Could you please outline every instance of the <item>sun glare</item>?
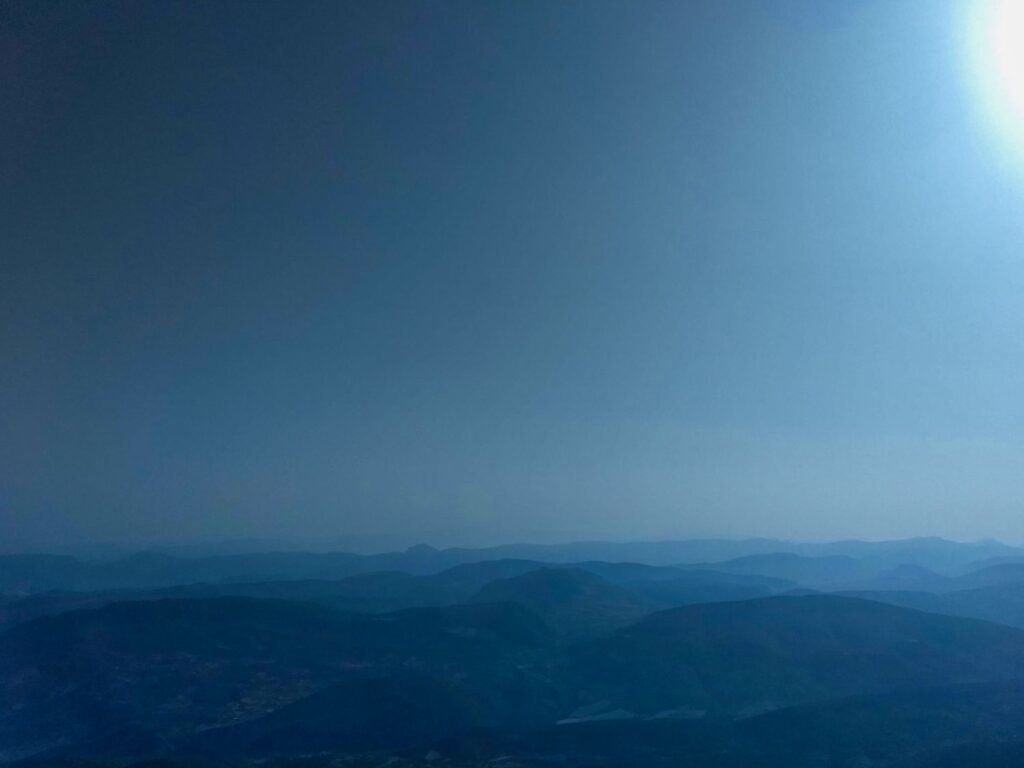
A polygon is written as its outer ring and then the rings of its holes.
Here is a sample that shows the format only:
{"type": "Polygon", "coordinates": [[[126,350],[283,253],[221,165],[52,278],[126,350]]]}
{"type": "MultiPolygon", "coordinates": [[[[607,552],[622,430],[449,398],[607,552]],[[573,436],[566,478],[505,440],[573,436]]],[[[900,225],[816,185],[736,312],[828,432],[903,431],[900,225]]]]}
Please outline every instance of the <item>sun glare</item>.
{"type": "Polygon", "coordinates": [[[980,0],[970,5],[972,15],[969,21],[972,66],[985,102],[985,107],[996,128],[1008,145],[1007,151],[1024,163],[1024,0],[980,0]]]}

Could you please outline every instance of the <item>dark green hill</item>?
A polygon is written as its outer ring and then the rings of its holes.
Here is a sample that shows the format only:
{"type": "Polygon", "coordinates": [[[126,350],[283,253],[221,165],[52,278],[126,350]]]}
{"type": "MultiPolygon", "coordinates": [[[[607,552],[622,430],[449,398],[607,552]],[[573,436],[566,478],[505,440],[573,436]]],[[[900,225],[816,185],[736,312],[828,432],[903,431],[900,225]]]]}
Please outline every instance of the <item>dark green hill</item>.
{"type": "MultiPolygon", "coordinates": [[[[887,765],[961,745],[1014,742],[1024,716],[1024,657],[1024,631],[980,621],[925,613],[872,601],[831,595],[789,596],[686,606],[631,619],[652,607],[634,592],[585,570],[559,566],[489,582],[470,603],[376,614],[347,613],[319,604],[235,597],[132,601],[30,621],[0,636],[0,761],[27,756],[110,759],[201,755],[233,765],[280,753],[282,761],[325,752],[322,765],[379,765],[394,757],[416,764],[484,765],[510,754],[523,765],[687,765],[709,768],[824,766],[846,768],[887,765]],[[337,753],[368,751],[365,764],[353,757],[337,763],[337,753]],[[441,749],[442,758],[425,760],[431,749],[441,749]]],[[[463,585],[492,574],[478,568],[458,577],[463,585]]]]}
{"type": "Polygon", "coordinates": [[[257,720],[205,732],[181,748],[183,754],[238,756],[259,756],[315,753],[325,751],[400,750],[415,746],[428,747],[476,728],[528,729],[551,721],[560,703],[545,695],[541,688],[510,687],[499,684],[478,684],[461,676],[445,678],[399,671],[386,677],[363,677],[336,684],[257,720]]]}
{"type": "Polygon", "coordinates": [[[541,568],[512,578],[495,580],[488,584],[473,598],[473,602],[510,602],[524,605],[544,619],[562,638],[571,639],[593,636],[628,624],[656,610],[659,606],[653,601],[624,588],[609,583],[595,574],[577,568],[541,568]]]}
{"type": "Polygon", "coordinates": [[[484,707],[465,686],[420,675],[399,673],[389,677],[366,677],[339,683],[259,719],[232,727],[215,729],[202,734],[182,749],[185,753],[239,755],[307,754],[328,751],[353,751],[384,748],[401,749],[417,745],[428,745],[486,722],[484,707]]]}
{"type": "Polygon", "coordinates": [[[1024,632],[983,622],[928,614],[865,600],[817,595],[802,597],[776,597],[742,602],[696,605],[659,612],[609,636],[574,648],[570,664],[573,686],[580,691],[581,705],[605,700],[609,709],[619,708],[641,714],[680,709],[727,713],[755,712],[799,703],[900,688],[1024,678],[1024,632]]]}
{"type": "Polygon", "coordinates": [[[824,760],[850,765],[883,763],[954,744],[979,743],[1001,743],[1024,739],[1024,684],[1001,682],[903,690],[880,695],[855,697],[772,712],[740,723],[739,730],[745,741],[756,744],[759,751],[785,757],[805,765],[824,760]]]}
{"type": "Polygon", "coordinates": [[[498,560],[468,563],[452,567],[435,574],[430,578],[451,588],[460,590],[465,597],[470,596],[486,584],[497,579],[511,578],[548,566],[543,562],[520,559],[503,559],[498,560]]]}
{"type": "Polygon", "coordinates": [[[935,768],[957,765],[974,766],[969,758],[977,756],[987,768],[1021,765],[996,761],[1021,754],[1019,745],[1024,731],[1024,685],[1003,683],[919,689],[845,699],[789,708],[745,719],[712,718],[681,720],[666,718],[593,721],[546,728],[529,733],[453,740],[446,746],[455,759],[475,758],[480,766],[501,753],[526,756],[529,765],[575,765],[609,767],[686,766],[690,768],[935,768]],[[950,762],[955,755],[967,761],[959,763],[950,762]]]}
{"type": "Polygon", "coordinates": [[[1000,743],[990,743],[985,741],[956,745],[933,750],[923,755],[915,756],[900,763],[896,768],[1019,768],[1024,765],[1024,741],[1000,743]]]}
{"type": "Polygon", "coordinates": [[[104,741],[105,734],[131,726],[172,741],[197,729],[229,725],[266,714],[326,686],[359,675],[386,676],[396,670],[425,672],[442,678],[461,677],[485,688],[538,687],[525,671],[538,655],[548,654],[551,631],[525,608],[511,604],[486,604],[412,610],[378,616],[348,614],[314,604],[238,598],[115,603],[96,610],[76,611],[30,622],[0,636],[0,698],[6,716],[0,720],[0,754],[26,754],[88,739],[104,741]]]}
{"type": "Polygon", "coordinates": [[[704,570],[683,571],[673,578],[630,582],[625,585],[666,607],[671,607],[702,603],[755,599],[789,592],[801,588],[796,582],[766,576],[743,574],[735,574],[704,570]]]}
{"type": "Polygon", "coordinates": [[[620,562],[588,560],[566,565],[585,570],[595,574],[613,584],[627,584],[672,579],[680,577],[683,573],[682,569],[674,566],[656,566],[630,562],[620,562]]]}

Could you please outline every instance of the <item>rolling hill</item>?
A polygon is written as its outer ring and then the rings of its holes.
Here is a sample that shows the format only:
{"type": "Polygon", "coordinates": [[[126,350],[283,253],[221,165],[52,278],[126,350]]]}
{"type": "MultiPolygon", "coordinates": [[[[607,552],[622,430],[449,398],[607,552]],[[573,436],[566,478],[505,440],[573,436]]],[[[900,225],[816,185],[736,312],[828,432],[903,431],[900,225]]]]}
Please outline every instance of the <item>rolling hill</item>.
{"type": "Polygon", "coordinates": [[[518,698],[542,702],[536,691],[544,682],[523,671],[538,657],[548,653],[551,631],[524,608],[511,604],[484,604],[413,610],[378,616],[352,615],[314,604],[240,598],[120,602],[94,610],[76,611],[23,624],[0,637],[0,699],[6,716],[0,720],[0,758],[31,754],[85,741],[114,747],[126,726],[171,742],[203,729],[231,725],[265,715],[332,684],[360,676],[386,677],[396,671],[429,674],[487,691],[529,691],[518,698]]]}
{"type": "Polygon", "coordinates": [[[593,636],[627,625],[659,608],[657,603],[623,587],[611,584],[593,573],[578,568],[540,568],[512,578],[495,580],[483,587],[473,598],[473,602],[510,602],[523,605],[544,619],[562,638],[570,640],[593,636]]]}
{"type": "Polygon", "coordinates": [[[608,708],[649,715],[678,708],[724,714],[749,713],[831,698],[903,688],[1024,678],[1024,632],[983,622],[928,614],[870,601],[823,595],[800,597],[775,597],[741,602],[696,605],[659,612],[609,636],[575,647],[570,664],[572,684],[580,691],[580,705],[603,700],[608,708]]]}

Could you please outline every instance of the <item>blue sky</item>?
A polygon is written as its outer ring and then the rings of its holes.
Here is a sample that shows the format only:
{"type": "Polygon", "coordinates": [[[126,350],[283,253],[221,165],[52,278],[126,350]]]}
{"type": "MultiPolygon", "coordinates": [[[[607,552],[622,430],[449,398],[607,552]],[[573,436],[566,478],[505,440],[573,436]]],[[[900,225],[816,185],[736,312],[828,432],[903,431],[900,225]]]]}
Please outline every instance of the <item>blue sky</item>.
{"type": "Polygon", "coordinates": [[[1024,308],[1024,173],[990,122],[966,55],[964,6],[955,3],[589,2],[7,4],[0,15],[0,162],[11,191],[0,199],[0,535],[15,549],[94,541],[255,536],[392,536],[441,544],[533,539],[772,535],[795,538],[928,536],[1024,538],[1024,308]]]}

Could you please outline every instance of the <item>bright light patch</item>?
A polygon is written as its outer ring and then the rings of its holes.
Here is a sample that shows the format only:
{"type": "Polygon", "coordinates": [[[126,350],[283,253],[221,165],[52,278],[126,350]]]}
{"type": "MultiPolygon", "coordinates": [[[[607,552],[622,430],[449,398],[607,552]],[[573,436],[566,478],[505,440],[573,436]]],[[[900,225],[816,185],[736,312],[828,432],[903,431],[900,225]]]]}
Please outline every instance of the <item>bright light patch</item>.
{"type": "Polygon", "coordinates": [[[997,129],[1010,144],[1010,151],[1024,161],[1024,0],[980,0],[970,5],[972,15],[969,22],[972,64],[989,113],[997,129]]]}

